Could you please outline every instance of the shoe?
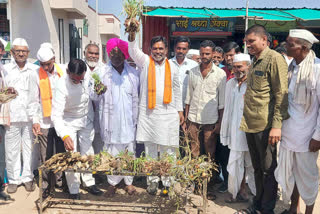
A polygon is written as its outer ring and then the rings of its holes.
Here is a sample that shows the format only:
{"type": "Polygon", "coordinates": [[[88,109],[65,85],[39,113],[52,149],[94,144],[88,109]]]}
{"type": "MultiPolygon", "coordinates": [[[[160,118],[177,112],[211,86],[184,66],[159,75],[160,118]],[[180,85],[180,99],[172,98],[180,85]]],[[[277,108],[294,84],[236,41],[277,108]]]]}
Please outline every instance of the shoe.
{"type": "Polygon", "coordinates": [[[80,200],[80,194],[69,194],[69,199],[76,200],[80,200]]]}
{"type": "Polygon", "coordinates": [[[222,184],[218,189],[219,194],[220,193],[224,193],[228,191],[228,186],[225,182],[223,183],[222,184]]]}
{"type": "Polygon", "coordinates": [[[50,196],[51,193],[49,189],[47,188],[48,189],[44,189],[42,193],[42,196],[43,200],[50,196]]]}
{"type": "Polygon", "coordinates": [[[150,195],[156,195],[159,185],[159,183],[157,182],[152,182],[149,186],[148,184],[147,191],[150,195]]]}
{"type": "Polygon", "coordinates": [[[0,199],[5,200],[3,201],[7,201],[11,199],[11,197],[3,191],[0,191],[0,199]]]}
{"type": "Polygon", "coordinates": [[[17,190],[18,185],[16,184],[9,184],[7,188],[7,193],[11,194],[16,192],[17,190]]]}
{"type": "Polygon", "coordinates": [[[94,195],[95,195],[99,196],[103,194],[103,193],[99,188],[98,189],[96,185],[93,185],[86,188],[86,190],[90,193],[94,195]]]}
{"type": "Polygon", "coordinates": [[[26,191],[31,192],[33,192],[35,189],[35,185],[34,181],[30,181],[25,183],[24,184],[26,191]]]}

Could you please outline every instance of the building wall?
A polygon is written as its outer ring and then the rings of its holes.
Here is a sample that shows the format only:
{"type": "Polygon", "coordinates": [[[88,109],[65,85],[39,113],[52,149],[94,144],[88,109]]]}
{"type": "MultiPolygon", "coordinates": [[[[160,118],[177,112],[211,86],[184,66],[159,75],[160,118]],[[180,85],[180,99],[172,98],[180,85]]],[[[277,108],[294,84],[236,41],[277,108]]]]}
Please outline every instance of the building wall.
{"type": "MultiPolygon", "coordinates": [[[[116,37],[120,38],[120,21],[117,19],[112,15],[100,15],[98,16],[99,20],[99,26],[97,20],[97,15],[94,9],[92,9],[89,5],[87,11],[86,15],[87,15],[86,19],[88,19],[88,35],[86,36],[82,35],[83,51],[84,51],[85,46],[90,43],[95,43],[99,46],[100,52],[100,61],[107,61],[107,59],[103,59],[103,55],[106,55],[106,51],[104,47],[109,39],[112,38],[116,37]],[[114,23],[107,23],[106,18],[114,19],[114,23]]],[[[83,20],[75,20],[75,24],[77,28],[83,28],[83,20]]]]}
{"type": "MultiPolygon", "coordinates": [[[[109,34],[100,34],[97,36],[99,26],[97,24],[97,18],[95,10],[94,10],[88,6],[81,12],[84,12],[89,25],[88,36],[83,36],[83,19],[76,19],[70,18],[70,14],[68,11],[61,9],[52,9],[49,0],[9,0],[9,5],[11,13],[8,17],[10,20],[10,28],[11,38],[12,42],[16,38],[20,37],[26,39],[29,45],[30,51],[29,60],[32,62],[36,61],[36,55],[41,43],[46,42],[52,43],[56,57],[56,62],[61,63],[68,63],[70,60],[70,49],[69,24],[73,24],[78,29],[82,29],[81,33],[82,41],[82,53],[85,46],[90,43],[96,43],[99,45],[101,53],[106,50],[102,48],[102,43],[104,46],[109,39],[115,36],[120,37],[120,22],[115,18],[115,25],[104,25],[106,21],[104,15],[98,19],[103,27],[108,26],[108,33],[113,33],[111,37],[109,34]],[[60,58],[59,27],[59,19],[63,19],[64,31],[64,41],[62,46],[64,53],[64,58],[60,58]]],[[[83,59],[83,53],[79,54],[83,59]]],[[[111,14],[110,17],[114,18],[111,14]]],[[[100,59],[102,59],[102,53],[100,59]]]]}
{"type": "Polygon", "coordinates": [[[31,62],[36,61],[36,54],[40,46],[44,42],[51,42],[53,46],[54,50],[56,54],[56,61],[60,63],[60,62],[64,61],[59,57],[60,49],[59,44],[59,40],[58,19],[63,19],[64,25],[64,42],[65,62],[68,62],[70,58],[69,45],[69,24],[71,20],[68,17],[67,13],[62,10],[51,10],[49,0],[27,0],[29,1],[21,0],[10,0],[11,14],[11,25],[12,27],[11,32],[12,36],[12,40],[19,37],[26,39],[29,45],[30,52],[29,59],[31,62]]]}
{"type": "MultiPolygon", "coordinates": [[[[142,36],[143,38],[142,49],[144,53],[149,54],[149,49],[151,39],[155,36],[160,36],[158,35],[165,37],[169,42],[169,30],[167,24],[167,18],[165,17],[154,17],[148,16],[142,18],[142,25],[143,27],[142,32],[143,30],[142,36]]],[[[169,49],[170,51],[170,46],[169,49]]]]}

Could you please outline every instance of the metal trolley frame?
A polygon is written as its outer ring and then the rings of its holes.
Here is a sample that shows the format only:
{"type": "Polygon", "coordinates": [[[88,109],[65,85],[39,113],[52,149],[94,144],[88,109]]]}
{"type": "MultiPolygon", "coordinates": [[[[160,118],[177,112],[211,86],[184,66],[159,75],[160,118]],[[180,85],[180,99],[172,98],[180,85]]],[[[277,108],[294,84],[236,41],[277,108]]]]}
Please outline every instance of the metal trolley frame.
{"type": "MultiPolygon", "coordinates": [[[[39,209],[39,213],[42,214],[44,209],[50,202],[59,203],[80,204],[84,204],[88,205],[88,201],[86,200],[80,200],[60,199],[54,198],[50,196],[43,200],[43,190],[42,186],[43,176],[43,171],[49,171],[49,170],[42,167],[38,168],[39,174],[39,204],[38,202],[39,209]]],[[[82,170],[66,170],[67,172],[86,173],[98,174],[111,175],[133,176],[149,176],[150,174],[148,173],[138,173],[126,172],[122,172],[114,171],[116,172],[106,171],[102,171],[82,170]]],[[[207,206],[208,202],[207,199],[207,188],[208,180],[206,177],[203,182],[202,197],[202,207],[198,207],[198,211],[202,211],[202,213],[207,213],[207,206]]],[[[92,204],[90,200],[91,205],[100,204],[93,202],[92,204]]]]}

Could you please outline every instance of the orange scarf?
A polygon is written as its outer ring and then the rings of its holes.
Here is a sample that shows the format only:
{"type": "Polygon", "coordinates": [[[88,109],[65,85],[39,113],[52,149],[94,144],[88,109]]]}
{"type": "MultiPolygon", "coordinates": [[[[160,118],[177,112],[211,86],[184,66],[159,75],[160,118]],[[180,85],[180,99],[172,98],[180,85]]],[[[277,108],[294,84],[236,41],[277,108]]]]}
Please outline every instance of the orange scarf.
{"type": "MultiPolygon", "coordinates": [[[[44,117],[49,117],[51,116],[52,100],[52,92],[50,82],[48,75],[46,71],[44,71],[42,67],[40,67],[39,72],[39,79],[40,79],[39,83],[41,99],[42,102],[43,114],[44,117]]],[[[55,67],[57,71],[59,77],[63,76],[63,72],[61,68],[56,64],[54,64],[55,67]]]]}
{"type": "MultiPolygon", "coordinates": [[[[151,56],[150,57],[150,62],[148,72],[148,108],[150,109],[154,109],[156,105],[156,78],[155,67],[155,63],[151,56]]],[[[165,62],[165,77],[164,90],[163,103],[165,104],[169,104],[172,100],[172,87],[171,72],[170,65],[168,59],[166,59],[165,62]]]]}

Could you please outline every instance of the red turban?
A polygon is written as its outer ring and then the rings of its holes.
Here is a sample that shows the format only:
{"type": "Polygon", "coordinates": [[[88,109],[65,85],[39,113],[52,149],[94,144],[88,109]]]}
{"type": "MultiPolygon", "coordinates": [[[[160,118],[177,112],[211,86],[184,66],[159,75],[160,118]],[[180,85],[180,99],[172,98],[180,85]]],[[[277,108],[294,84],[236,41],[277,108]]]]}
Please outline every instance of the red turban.
{"type": "Polygon", "coordinates": [[[120,39],[116,38],[113,38],[109,40],[108,41],[106,44],[106,50],[108,54],[108,56],[110,56],[110,52],[116,47],[118,47],[124,55],[126,60],[128,57],[129,59],[128,47],[128,43],[120,39]]]}

